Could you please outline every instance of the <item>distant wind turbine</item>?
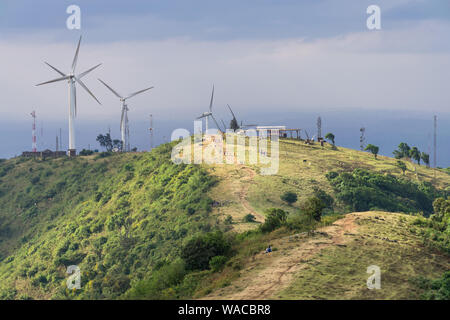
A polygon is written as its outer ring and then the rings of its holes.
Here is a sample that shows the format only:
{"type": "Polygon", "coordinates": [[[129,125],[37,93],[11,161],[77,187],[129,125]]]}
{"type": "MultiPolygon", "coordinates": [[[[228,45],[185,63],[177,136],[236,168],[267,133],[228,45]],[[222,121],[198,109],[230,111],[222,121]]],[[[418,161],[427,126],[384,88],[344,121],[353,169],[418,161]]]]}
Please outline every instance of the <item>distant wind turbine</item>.
{"type": "Polygon", "coordinates": [[[75,75],[75,71],[77,63],[81,40],[81,35],[80,37],[72,64],[71,73],[65,74],[45,61],[46,66],[47,65],[62,76],[59,78],[35,85],[38,86],[59,81],[68,80],[69,92],[69,148],[68,152],[69,156],[75,156],[76,154],[75,140],[74,123],[74,119],[77,113],[76,90],[75,82],[77,83],[84,89],[100,104],[100,102],[86,86],[80,79],[85,76],[92,71],[101,65],[101,63],[76,76],[75,75]]]}
{"type": "Polygon", "coordinates": [[[127,105],[126,100],[137,95],[153,88],[153,86],[136,92],[124,97],[118,93],[103,81],[100,79],[98,79],[101,83],[109,89],[115,96],[119,98],[122,104],[122,109],[120,125],[122,145],[122,151],[129,151],[129,126],[127,113],[129,110],[127,105]]]}
{"type": "Polygon", "coordinates": [[[206,133],[207,132],[209,128],[208,125],[208,118],[211,117],[215,123],[219,131],[223,132],[217,122],[213,115],[212,109],[214,96],[214,85],[213,85],[211,98],[209,107],[209,111],[201,113],[203,114],[195,119],[200,119],[205,118],[206,129],[206,133]]]}
{"type": "Polygon", "coordinates": [[[243,122],[241,119],[241,124],[239,125],[234,113],[229,104],[227,104],[227,106],[229,109],[231,113],[233,118],[230,124],[231,129],[232,129],[235,131],[239,129],[242,129],[248,127],[253,127],[258,125],[256,124],[243,124],[243,122]]]}

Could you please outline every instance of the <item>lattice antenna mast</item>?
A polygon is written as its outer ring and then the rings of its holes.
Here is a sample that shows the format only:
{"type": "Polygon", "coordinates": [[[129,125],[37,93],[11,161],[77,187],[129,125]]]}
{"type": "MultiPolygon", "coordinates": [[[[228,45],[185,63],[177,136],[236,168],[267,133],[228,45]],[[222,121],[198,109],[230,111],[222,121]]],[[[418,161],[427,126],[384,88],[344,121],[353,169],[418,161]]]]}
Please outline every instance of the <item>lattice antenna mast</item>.
{"type": "Polygon", "coordinates": [[[320,115],[317,120],[317,140],[321,140],[319,139],[322,138],[322,121],[320,115]]]}
{"type": "Polygon", "coordinates": [[[58,152],[59,151],[58,148],[59,148],[58,135],[56,135],[56,146],[55,151],[58,152]]]}
{"type": "Polygon", "coordinates": [[[363,151],[364,151],[365,145],[365,127],[361,127],[363,128],[360,128],[360,150],[363,151]]]}
{"type": "Polygon", "coordinates": [[[153,127],[153,118],[151,113],[150,116],[150,129],[149,127],[150,135],[150,152],[153,148],[153,136],[154,132],[153,127]]]}
{"type": "Polygon", "coordinates": [[[31,114],[32,118],[33,118],[32,129],[32,152],[37,152],[36,132],[36,112],[33,110],[31,114]]]}
{"type": "Polygon", "coordinates": [[[435,169],[437,166],[437,117],[435,114],[434,119],[434,139],[433,137],[434,152],[433,163],[435,169]]]}

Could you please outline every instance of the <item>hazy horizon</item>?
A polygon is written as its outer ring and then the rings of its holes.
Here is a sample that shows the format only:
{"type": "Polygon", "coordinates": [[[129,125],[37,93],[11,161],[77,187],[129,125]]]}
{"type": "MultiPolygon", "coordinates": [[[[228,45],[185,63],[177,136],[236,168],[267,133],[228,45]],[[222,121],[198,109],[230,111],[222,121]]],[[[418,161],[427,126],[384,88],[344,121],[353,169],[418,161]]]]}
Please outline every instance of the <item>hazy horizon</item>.
{"type": "MultiPolygon", "coordinates": [[[[358,114],[354,111],[327,110],[319,113],[311,112],[260,114],[254,117],[250,114],[242,112],[235,107],[236,116],[245,123],[253,122],[263,125],[285,125],[290,128],[302,128],[302,138],[306,137],[304,130],[307,130],[310,136],[316,135],[316,121],[318,116],[322,118],[322,135],[331,132],[335,134],[337,145],[359,150],[359,128],[366,127],[366,143],[377,144],[380,148],[380,154],[392,157],[392,152],[400,142],[405,142],[412,146],[416,146],[422,151],[430,153],[432,165],[433,161],[433,114],[425,112],[417,112],[411,115],[400,112],[385,112],[380,115],[373,111],[362,111],[358,114]]],[[[31,150],[31,131],[32,117],[26,121],[16,122],[10,125],[3,123],[0,127],[0,141],[4,147],[0,152],[0,158],[9,158],[31,150]],[[12,141],[7,133],[13,133],[20,142],[12,141]]],[[[96,140],[96,136],[101,133],[107,133],[109,128],[113,138],[120,138],[119,122],[120,118],[101,119],[99,125],[92,120],[78,121],[76,125],[77,147],[80,152],[83,148],[102,149],[96,140]]],[[[38,114],[37,123],[37,144],[39,150],[48,149],[55,150],[56,138],[61,127],[63,151],[67,149],[68,137],[66,118],[59,121],[40,121],[38,114]]],[[[154,128],[154,146],[169,141],[172,131],[178,128],[184,128],[193,133],[193,119],[178,120],[162,119],[154,116],[153,122],[154,128]]],[[[438,114],[437,155],[437,165],[441,167],[450,167],[450,150],[446,139],[450,134],[450,114],[438,114]]],[[[130,138],[132,147],[137,147],[139,151],[149,150],[150,146],[149,123],[149,117],[144,120],[130,112],[130,138]]],[[[226,113],[225,106],[217,106],[219,116],[228,126],[231,116],[226,113]]]]}

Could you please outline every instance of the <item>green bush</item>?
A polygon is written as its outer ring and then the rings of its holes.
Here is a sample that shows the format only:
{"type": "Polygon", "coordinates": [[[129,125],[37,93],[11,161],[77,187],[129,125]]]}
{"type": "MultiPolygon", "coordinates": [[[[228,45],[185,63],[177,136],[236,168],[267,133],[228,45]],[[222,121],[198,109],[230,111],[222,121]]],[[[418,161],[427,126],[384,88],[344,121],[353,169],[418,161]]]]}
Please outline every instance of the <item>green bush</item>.
{"type": "Polygon", "coordinates": [[[212,258],[211,258],[210,262],[209,260],[210,269],[215,272],[216,272],[222,269],[225,264],[227,260],[227,257],[223,256],[216,256],[212,258]]]}
{"type": "Polygon", "coordinates": [[[289,215],[287,219],[287,226],[289,229],[303,232],[304,231],[310,231],[314,229],[316,225],[316,223],[312,216],[305,213],[300,210],[298,210],[298,211],[294,213],[289,215]]]}
{"type": "Polygon", "coordinates": [[[421,277],[411,279],[411,282],[418,287],[426,291],[422,294],[422,299],[429,300],[450,300],[450,271],[446,271],[441,278],[433,280],[428,279],[421,277]]]}
{"type": "Polygon", "coordinates": [[[178,298],[175,291],[176,290],[169,290],[182,282],[186,273],[185,264],[180,258],[168,265],[162,266],[160,269],[152,273],[148,279],[137,282],[124,296],[127,299],[152,299],[156,300],[165,299],[174,299],[178,298]]]}
{"type": "Polygon", "coordinates": [[[281,209],[271,208],[265,211],[265,222],[260,226],[260,230],[265,233],[270,232],[282,226],[286,221],[287,216],[287,212],[286,212],[281,209]]]}
{"type": "Polygon", "coordinates": [[[444,194],[446,192],[436,190],[430,183],[424,182],[416,183],[404,178],[398,178],[391,175],[385,175],[368,171],[363,169],[355,169],[352,173],[344,172],[339,174],[335,172],[329,172],[326,176],[330,183],[333,187],[337,195],[337,199],[349,206],[354,211],[366,211],[374,208],[392,212],[425,212],[428,216],[433,210],[432,203],[434,199],[444,194]]]}
{"type": "Polygon", "coordinates": [[[231,215],[226,215],[228,216],[224,219],[224,223],[228,225],[231,225],[233,223],[233,219],[231,215]]]}
{"type": "Polygon", "coordinates": [[[305,202],[301,204],[301,211],[306,215],[312,218],[317,221],[320,221],[322,216],[322,212],[325,207],[324,202],[323,204],[322,200],[317,197],[309,197],[305,202]]]}
{"type": "Polygon", "coordinates": [[[81,156],[88,156],[93,154],[94,152],[95,151],[84,149],[82,149],[79,154],[81,156]]]}
{"type": "Polygon", "coordinates": [[[283,193],[280,198],[284,201],[291,205],[291,204],[296,202],[298,198],[296,193],[288,191],[288,192],[283,193]]]}
{"type": "Polygon", "coordinates": [[[204,270],[209,267],[209,263],[212,257],[223,255],[227,254],[231,247],[229,242],[221,231],[215,231],[195,237],[188,241],[182,249],[182,253],[181,256],[186,263],[186,268],[189,270],[204,270]]]}
{"type": "Polygon", "coordinates": [[[313,193],[316,198],[320,199],[323,204],[325,208],[329,208],[330,209],[333,207],[334,203],[334,198],[321,189],[316,187],[313,188],[314,193],[313,193]]]}
{"type": "Polygon", "coordinates": [[[255,217],[254,215],[249,213],[250,214],[245,215],[243,218],[243,222],[247,222],[252,223],[250,222],[255,222],[255,217]]]}

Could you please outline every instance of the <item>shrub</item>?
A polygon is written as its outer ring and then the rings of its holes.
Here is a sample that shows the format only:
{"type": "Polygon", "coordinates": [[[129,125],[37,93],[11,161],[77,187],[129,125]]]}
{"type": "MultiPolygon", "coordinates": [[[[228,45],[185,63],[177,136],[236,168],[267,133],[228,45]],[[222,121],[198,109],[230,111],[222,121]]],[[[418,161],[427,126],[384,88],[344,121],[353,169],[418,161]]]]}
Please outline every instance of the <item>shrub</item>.
{"type": "Polygon", "coordinates": [[[233,223],[233,219],[231,215],[229,215],[225,218],[224,222],[225,224],[230,225],[233,223]]]}
{"type": "Polygon", "coordinates": [[[311,197],[306,200],[301,206],[301,211],[306,215],[312,218],[317,221],[321,221],[322,212],[325,207],[324,203],[317,197],[311,197]]]}
{"type": "Polygon", "coordinates": [[[325,207],[326,208],[332,208],[334,203],[334,198],[321,189],[316,187],[314,187],[314,196],[321,200],[325,207]]]}
{"type": "Polygon", "coordinates": [[[266,213],[266,218],[264,223],[260,226],[260,230],[263,232],[270,232],[282,226],[286,221],[287,216],[287,212],[286,212],[281,209],[272,208],[267,210],[266,209],[265,215],[266,213]]]}
{"type": "Polygon", "coordinates": [[[211,258],[220,255],[226,255],[230,249],[230,244],[221,231],[215,231],[195,237],[188,241],[182,249],[182,257],[186,263],[186,268],[189,270],[204,270],[208,268],[211,258]]]}
{"type": "Polygon", "coordinates": [[[101,152],[99,153],[98,153],[96,157],[95,158],[95,159],[99,159],[111,156],[114,154],[111,152],[101,152]]]}
{"type": "Polygon", "coordinates": [[[450,271],[446,271],[441,278],[434,280],[430,280],[422,277],[418,277],[411,280],[411,282],[420,288],[426,290],[422,295],[422,299],[429,300],[450,300],[450,271]]]}
{"type": "Polygon", "coordinates": [[[288,192],[283,193],[280,198],[284,201],[288,203],[290,206],[293,202],[294,204],[297,200],[297,194],[293,192],[288,191],[288,192]]]}
{"type": "Polygon", "coordinates": [[[225,264],[227,260],[228,259],[224,256],[216,256],[212,258],[211,259],[209,262],[210,268],[212,271],[216,272],[222,269],[225,264]]]}
{"type": "Polygon", "coordinates": [[[353,211],[367,211],[376,208],[392,212],[425,212],[428,216],[432,211],[432,201],[441,195],[446,192],[436,190],[430,183],[424,182],[416,183],[404,178],[398,178],[391,175],[385,175],[368,171],[363,169],[355,169],[352,173],[344,172],[339,174],[334,172],[329,172],[326,176],[335,190],[337,199],[350,206],[353,211]]]}
{"type": "Polygon", "coordinates": [[[243,222],[255,222],[255,216],[249,213],[250,214],[245,215],[243,218],[243,222]]]}
{"type": "Polygon", "coordinates": [[[171,288],[181,283],[183,280],[186,273],[185,265],[183,261],[179,259],[177,259],[170,264],[162,266],[160,269],[152,273],[149,279],[143,280],[138,282],[126,293],[125,298],[128,299],[176,299],[175,291],[171,288]]]}
{"type": "Polygon", "coordinates": [[[315,221],[311,215],[306,214],[300,210],[296,211],[298,212],[292,214],[288,216],[287,223],[287,227],[292,230],[303,231],[310,231],[314,229],[315,227],[315,221]]]}
{"type": "Polygon", "coordinates": [[[82,149],[79,154],[81,156],[88,156],[93,154],[95,152],[91,150],[82,149]]]}

